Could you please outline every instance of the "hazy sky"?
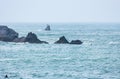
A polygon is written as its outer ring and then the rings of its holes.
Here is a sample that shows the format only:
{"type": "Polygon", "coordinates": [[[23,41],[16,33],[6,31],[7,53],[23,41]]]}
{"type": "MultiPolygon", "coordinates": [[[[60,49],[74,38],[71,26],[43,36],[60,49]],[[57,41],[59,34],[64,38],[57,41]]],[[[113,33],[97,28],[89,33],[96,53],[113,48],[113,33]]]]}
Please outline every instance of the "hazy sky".
{"type": "Polygon", "coordinates": [[[0,0],[0,22],[120,22],[120,0],[0,0]]]}

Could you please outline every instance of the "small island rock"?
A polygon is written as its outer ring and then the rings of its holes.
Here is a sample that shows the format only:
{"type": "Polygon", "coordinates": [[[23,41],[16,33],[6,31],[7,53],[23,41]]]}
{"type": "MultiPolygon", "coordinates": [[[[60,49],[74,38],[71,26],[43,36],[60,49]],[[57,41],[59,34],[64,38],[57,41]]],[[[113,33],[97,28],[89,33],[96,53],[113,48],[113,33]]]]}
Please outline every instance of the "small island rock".
{"type": "Polygon", "coordinates": [[[19,37],[21,38],[16,38],[12,41],[15,42],[25,42],[26,38],[27,37],[19,37]]]}
{"type": "Polygon", "coordinates": [[[25,42],[34,43],[46,43],[47,44],[49,42],[39,40],[36,35],[37,34],[35,34],[31,32],[30,31],[26,37],[25,42]]]}
{"type": "Polygon", "coordinates": [[[18,38],[18,33],[14,31],[14,30],[7,27],[8,26],[0,25],[0,41],[11,42],[16,38],[18,38]]]}
{"type": "Polygon", "coordinates": [[[44,29],[47,31],[48,31],[52,30],[50,29],[50,25],[46,25],[48,26],[44,29]]]}
{"type": "Polygon", "coordinates": [[[5,75],[5,78],[8,78],[8,75],[5,75]]]}
{"type": "Polygon", "coordinates": [[[60,37],[58,41],[55,42],[55,44],[68,44],[69,43],[67,39],[66,40],[65,36],[61,36],[63,37],[60,37]]]}
{"type": "Polygon", "coordinates": [[[73,40],[69,43],[72,44],[82,44],[83,42],[79,40],[73,40]]]}

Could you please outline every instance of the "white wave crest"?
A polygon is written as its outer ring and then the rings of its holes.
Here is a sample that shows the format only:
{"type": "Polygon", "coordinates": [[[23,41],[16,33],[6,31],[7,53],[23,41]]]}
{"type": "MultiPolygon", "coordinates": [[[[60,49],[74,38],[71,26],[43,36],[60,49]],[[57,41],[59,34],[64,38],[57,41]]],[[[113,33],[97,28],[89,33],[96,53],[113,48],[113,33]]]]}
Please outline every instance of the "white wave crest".
{"type": "Polygon", "coordinates": [[[120,44],[120,42],[118,41],[113,41],[109,42],[109,44],[120,44]]]}

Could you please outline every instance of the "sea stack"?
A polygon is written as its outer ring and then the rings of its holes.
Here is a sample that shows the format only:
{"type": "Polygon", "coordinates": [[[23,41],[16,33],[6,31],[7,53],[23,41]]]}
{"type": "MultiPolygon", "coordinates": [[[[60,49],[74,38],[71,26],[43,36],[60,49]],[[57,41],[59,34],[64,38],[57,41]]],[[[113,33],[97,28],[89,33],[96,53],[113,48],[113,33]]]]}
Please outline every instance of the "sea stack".
{"type": "Polygon", "coordinates": [[[1,25],[0,26],[0,41],[11,42],[16,38],[18,38],[18,33],[12,29],[8,28],[7,26],[1,25]]]}
{"type": "Polygon", "coordinates": [[[25,42],[34,43],[43,43],[48,44],[48,42],[39,40],[37,37],[37,35],[31,32],[29,32],[25,39],[25,42]]]}
{"type": "Polygon", "coordinates": [[[37,37],[37,35],[35,33],[29,32],[26,37],[19,37],[17,32],[12,29],[7,27],[8,26],[0,25],[0,41],[11,42],[23,42],[36,43],[42,44],[43,43],[48,44],[48,42],[39,40],[37,37]]]}
{"type": "Polygon", "coordinates": [[[55,42],[55,44],[69,44],[68,40],[64,37],[66,36],[61,36],[63,37],[60,37],[58,41],[55,42]]]}
{"type": "Polygon", "coordinates": [[[48,42],[39,40],[36,34],[31,32],[29,32],[26,37],[15,38],[13,41],[14,42],[22,42],[35,43],[40,43],[38,44],[43,43],[48,44],[48,42]]]}
{"type": "Polygon", "coordinates": [[[51,29],[50,30],[50,25],[47,24],[47,27],[45,29],[46,31],[50,31],[51,29]]]}

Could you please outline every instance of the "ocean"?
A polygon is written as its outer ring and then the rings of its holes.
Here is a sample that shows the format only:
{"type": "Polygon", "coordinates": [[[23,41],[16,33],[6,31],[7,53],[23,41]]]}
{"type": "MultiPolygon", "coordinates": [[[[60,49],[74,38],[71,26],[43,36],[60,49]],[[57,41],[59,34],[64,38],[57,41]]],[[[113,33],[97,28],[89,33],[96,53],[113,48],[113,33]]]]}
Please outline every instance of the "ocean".
{"type": "Polygon", "coordinates": [[[44,23],[7,23],[6,25],[10,28],[14,29],[17,33],[18,32],[20,37],[25,36],[29,33],[27,32],[32,32],[36,34],[40,40],[46,41],[50,43],[48,44],[36,44],[24,43],[4,42],[0,41],[0,79],[5,79],[5,75],[8,75],[8,79],[120,79],[120,24],[116,23],[49,23],[51,27],[51,31],[45,31],[46,24],[44,23]],[[54,44],[54,42],[58,40],[60,36],[64,36],[66,37],[68,41],[79,39],[84,43],[80,45],[60,44],[54,44]]]}

